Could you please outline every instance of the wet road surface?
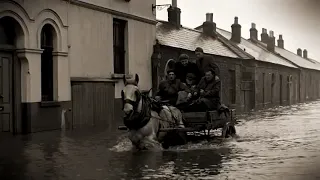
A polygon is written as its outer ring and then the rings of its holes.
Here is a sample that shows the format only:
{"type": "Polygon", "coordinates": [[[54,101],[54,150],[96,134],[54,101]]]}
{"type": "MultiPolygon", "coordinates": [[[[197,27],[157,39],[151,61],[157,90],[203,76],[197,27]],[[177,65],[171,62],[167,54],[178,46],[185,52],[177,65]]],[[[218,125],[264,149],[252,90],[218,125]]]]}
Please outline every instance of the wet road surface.
{"type": "Polygon", "coordinates": [[[115,126],[103,130],[71,131],[62,132],[58,131],[38,133],[26,136],[7,137],[0,135],[0,180],[92,180],[143,179],[242,179],[246,180],[250,179],[259,180],[267,179],[274,180],[305,180],[320,179],[320,102],[311,103],[261,111],[239,117],[237,128],[238,137],[234,139],[229,139],[221,143],[205,141],[193,144],[177,147],[164,151],[132,152],[130,143],[123,133],[117,131],[115,126]]]}

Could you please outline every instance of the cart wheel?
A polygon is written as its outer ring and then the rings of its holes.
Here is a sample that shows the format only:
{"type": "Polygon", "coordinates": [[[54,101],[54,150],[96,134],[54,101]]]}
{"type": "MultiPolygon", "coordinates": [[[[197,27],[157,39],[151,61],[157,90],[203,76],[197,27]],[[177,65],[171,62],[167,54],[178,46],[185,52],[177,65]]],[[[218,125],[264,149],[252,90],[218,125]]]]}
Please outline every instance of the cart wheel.
{"type": "Polygon", "coordinates": [[[230,124],[231,123],[228,123],[223,127],[222,132],[222,138],[227,138],[231,136],[232,137],[234,137],[236,135],[236,131],[235,126],[230,124]]]}

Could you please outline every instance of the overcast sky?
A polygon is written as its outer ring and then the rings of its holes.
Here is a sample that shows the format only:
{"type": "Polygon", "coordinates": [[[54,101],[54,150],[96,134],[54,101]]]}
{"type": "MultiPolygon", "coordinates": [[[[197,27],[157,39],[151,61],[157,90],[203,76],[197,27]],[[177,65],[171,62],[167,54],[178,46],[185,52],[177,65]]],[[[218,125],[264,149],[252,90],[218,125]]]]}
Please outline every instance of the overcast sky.
{"type": "MultiPolygon", "coordinates": [[[[235,16],[239,16],[239,22],[242,26],[242,36],[249,39],[249,31],[252,22],[256,23],[260,40],[261,29],[273,30],[277,39],[279,34],[283,34],[285,48],[295,53],[298,48],[307,49],[309,57],[320,61],[320,0],[178,0],[178,6],[181,10],[181,22],[183,26],[194,28],[202,24],[205,19],[205,14],[209,12],[213,14],[214,21],[217,25],[217,27],[230,31],[235,16]]],[[[167,7],[161,10],[157,10],[157,19],[167,21],[167,7]]],[[[157,4],[171,4],[171,0],[157,0],[157,4]]]]}

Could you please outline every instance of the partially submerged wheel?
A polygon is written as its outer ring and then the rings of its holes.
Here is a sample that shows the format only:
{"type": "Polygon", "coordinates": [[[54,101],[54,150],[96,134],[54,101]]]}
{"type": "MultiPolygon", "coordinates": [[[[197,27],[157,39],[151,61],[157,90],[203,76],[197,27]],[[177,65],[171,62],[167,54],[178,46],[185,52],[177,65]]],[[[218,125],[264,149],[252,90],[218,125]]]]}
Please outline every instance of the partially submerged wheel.
{"type": "Polygon", "coordinates": [[[228,122],[229,123],[226,123],[222,130],[222,138],[226,138],[233,137],[236,135],[236,130],[234,125],[228,122]]]}

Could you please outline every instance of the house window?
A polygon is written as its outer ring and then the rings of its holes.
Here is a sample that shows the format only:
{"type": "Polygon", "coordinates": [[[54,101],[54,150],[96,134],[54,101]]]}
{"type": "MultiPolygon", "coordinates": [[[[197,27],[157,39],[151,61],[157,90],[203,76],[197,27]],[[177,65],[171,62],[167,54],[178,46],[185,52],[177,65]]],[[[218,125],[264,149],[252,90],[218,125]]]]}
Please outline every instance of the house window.
{"type": "Polygon", "coordinates": [[[235,70],[229,70],[229,94],[230,104],[235,104],[236,102],[236,75],[235,70]]]}
{"type": "Polygon", "coordinates": [[[43,49],[43,52],[41,56],[41,87],[42,101],[53,101],[53,54],[52,56],[53,48],[53,34],[54,30],[52,26],[48,24],[47,24],[42,28],[41,35],[41,49],[43,49]]]}
{"type": "Polygon", "coordinates": [[[125,74],[125,55],[126,51],[125,46],[125,38],[126,40],[125,34],[127,22],[123,20],[117,19],[113,19],[113,47],[114,53],[114,73],[117,74],[125,74]]]}

